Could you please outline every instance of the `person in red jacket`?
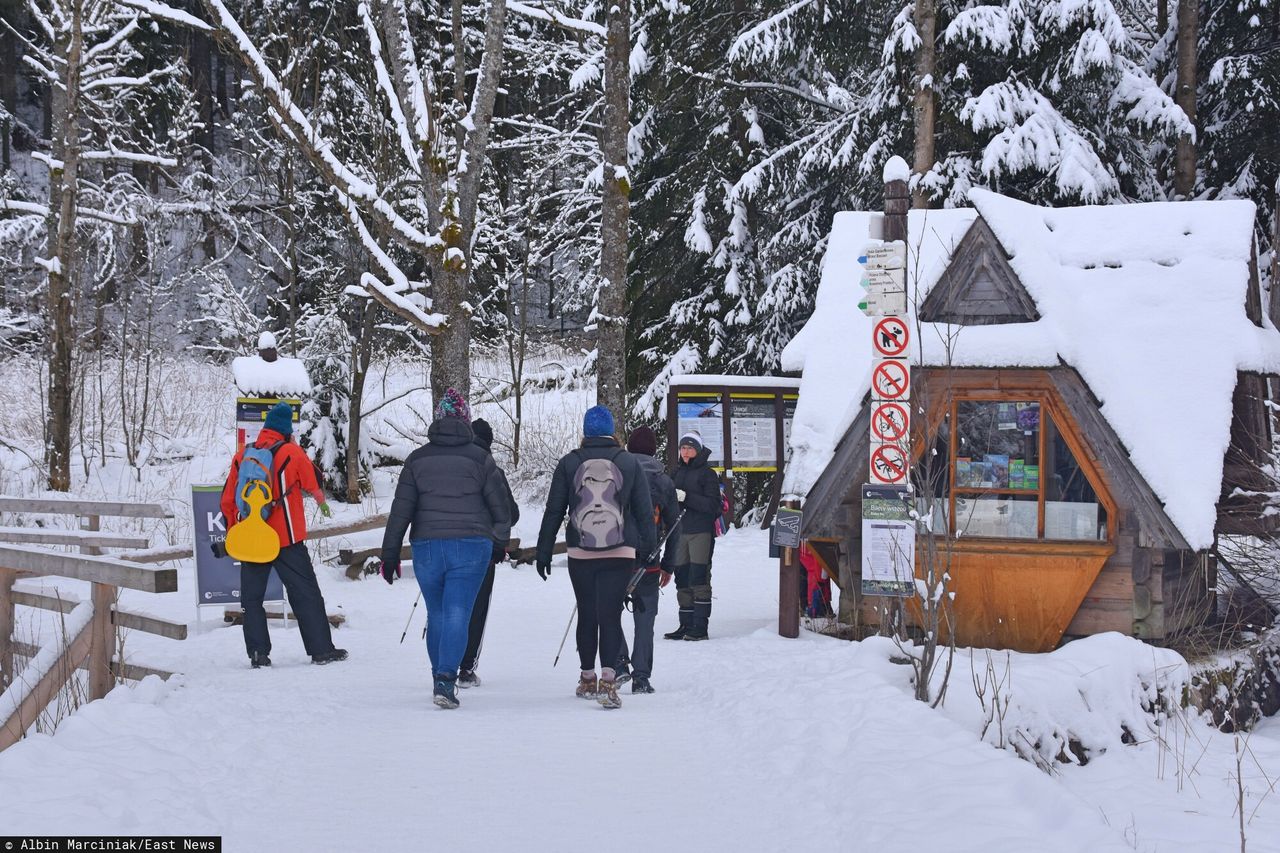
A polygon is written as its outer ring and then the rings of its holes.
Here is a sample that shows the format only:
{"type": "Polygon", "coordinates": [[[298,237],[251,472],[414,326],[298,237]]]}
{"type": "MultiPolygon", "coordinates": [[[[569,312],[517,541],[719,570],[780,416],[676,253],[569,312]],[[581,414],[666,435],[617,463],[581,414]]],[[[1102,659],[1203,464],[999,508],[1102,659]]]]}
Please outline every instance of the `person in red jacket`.
{"type": "MultiPolygon", "coordinates": [[[[330,513],[326,498],[320,487],[311,461],[300,447],[291,441],[293,418],[292,408],[286,403],[279,403],[268,412],[263,429],[253,445],[258,448],[275,448],[272,458],[272,490],[276,500],[266,521],[278,534],[281,550],[273,564],[241,562],[241,598],[245,644],[252,668],[269,667],[271,645],[263,603],[270,571],[274,567],[286,590],[290,605],[297,619],[305,650],[316,665],[346,660],[348,652],[334,647],[322,593],[305,543],[306,533],[303,492],[311,493],[326,518],[330,513]]],[[[236,494],[243,449],[234,456],[221,499],[221,509],[229,531],[240,519],[236,494]]]]}

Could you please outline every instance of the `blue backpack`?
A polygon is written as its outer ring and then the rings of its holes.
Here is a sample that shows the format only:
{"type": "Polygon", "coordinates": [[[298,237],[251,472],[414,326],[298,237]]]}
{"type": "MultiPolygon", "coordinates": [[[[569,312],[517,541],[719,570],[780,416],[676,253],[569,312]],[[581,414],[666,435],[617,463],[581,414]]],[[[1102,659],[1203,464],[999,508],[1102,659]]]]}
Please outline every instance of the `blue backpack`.
{"type": "Polygon", "coordinates": [[[244,497],[247,490],[262,489],[268,500],[261,510],[262,520],[266,520],[278,501],[272,486],[274,454],[284,442],[278,442],[266,448],[248,446],[244,449],[239,468],[236,487],[236,503],[241,521],[249,515],[250,508],[244,497]]]}

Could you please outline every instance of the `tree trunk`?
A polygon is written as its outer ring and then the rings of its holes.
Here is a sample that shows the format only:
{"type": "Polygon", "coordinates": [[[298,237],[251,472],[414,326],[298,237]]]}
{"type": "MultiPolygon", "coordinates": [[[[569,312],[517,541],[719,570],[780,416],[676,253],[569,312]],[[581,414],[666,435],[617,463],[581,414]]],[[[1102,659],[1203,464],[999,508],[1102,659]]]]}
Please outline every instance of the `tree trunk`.
{"type": "Polygon", "coordinates": [[[51,175],[49,208],[51,215],[48,231],[47,321],[48,327],[48,396],[49,406],[45,461],[47,466],[49,489],[56,491],[69,491],[71,486],[70,464],[73,384],[72,356],[74,344],[74,291],[78,254],[76,231],[78,193],[80,80],[83,43],[81,2],[69,4],[70,27],[65,36],[59,36],[58,53],[66,61],[64,87],[52,86],[53,156],[63,164],[60,174],[56,169],[51,175]]]}
{"type": "Polygon", "coordinates": [[[1162,37],[1168,28],[1168,0],[1157,0],[1156,9],[1157,22],[1156,23],[1156,31],[1157,37],[1162,37]]]}
{"type": "Polygon", "coordinates": [[[629,131],[630,83],[630,0],[613,0],[606,15],[605,78],[605,111],[602,143],[603,169],[601,280],[597,310],[597,402],[613,411],[619,432],[623,432],[626,409],[626,372],[627,282],[630,178],[627,168],[627,139],[629,131]]]}
{"type": "MultiPolygon", "coordinates": [[[[201,147],[199,158],[204,174],[203,189],[211,189],[214,143],[213,95],[211,84],[211,37],[202,32],[191,32],[189,62],[192,86],[199,119],[203,126],[203,132],[196,137],[201,147]]],[[[209,260],[217,256],[216,236],[211,218],[205,215],[202,219],[202,233],[201,244],[205,259],[209,260]]]]}
{"type": "MultiPolygon", "coordinates": [[[[1193,126],[1196,122],[1199,6],[1198,0],[1178,0],[1176,89],[1175,100],[1193,126]]],[[[1195,191],[1197,156],[1195,136],[1184,134],[1179,136],[1176,147],[1174,186],[1175,193],[1182,198],[1189,198],[1195,191]]]]}
{"type": "Polygon", "coordinates": [[[370,364],[377,314],[377,304],[370,301],[364,305],[359,333],[353,347],[351,383],[349,398],[348,427],[346,461],[346,499],[348,503],[357,503],[361,500],[360,479],[361,474],[360,457],[360,447],[362,428],[363,393],[370,364]]]}
{"type": "MultiPolygon", "coordinates": [[[[0,173],[7,173],[11,167],[11,136],[13,128],[13,120],[10,116],[16,116],[19,66],[18,40],[6,29],[0,27],[0,112],[8,113],[0,123],[0,173]]],[[[3,304],[3,293],[0,289],[0,304],[3,304]]],[[[18,26],[18,21],[11,21],[13,25],[18,26]]]]}
{"type": "MultiPolygon", "coordinates": [[[[934,93],[934,76],[936,69],[936,37],[937,15],[936,0],[917,0],[914,7],[914,21],[921,43],[917,51],[913,98],[914,148],[913,178],[920,180],[933,168],[935,160],[935,127],[936,105],[934,93]]],[[[913,207],[925,209],[928,205],[928,195],[918,182],[913,194],[913,207]]]]}
{"type": "Polygon", "coordinates": [[[470,402],[470,343],[471,339],[470,316],[461,306],[468,296],[469,270],[454,263],[436,265],[432,280],[432,297],[435,308],[448,314],[448,321],[438,334],[431,336],[430,342],[431,358],[431,378],[433,401],[440,401],[446,389],[453,387],[470,402]]]}

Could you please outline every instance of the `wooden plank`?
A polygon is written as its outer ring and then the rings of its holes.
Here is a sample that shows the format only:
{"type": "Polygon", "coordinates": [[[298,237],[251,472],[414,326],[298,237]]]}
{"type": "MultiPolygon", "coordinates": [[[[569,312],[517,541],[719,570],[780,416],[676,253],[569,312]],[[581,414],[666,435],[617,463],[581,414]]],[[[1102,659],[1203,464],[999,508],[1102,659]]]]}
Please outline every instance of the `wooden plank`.
{"type": "Polygon", "coordinates": [[[0,567],[41,575],[53,575],[155,593],[171,592],[177,590],[177,574],[175,569],[139,565],[110,557],[56,553],[28,547],[0,544],[0,567]]]}
{"type": "Polygon", "coordinates": [[[15,620],[13,584],[17,573],[8,569],[0,569],[0,692],[7,688],[13,681],[13,651],[12,642],[15,620]]]}
{"type": "MultiPolygon", "coordinates": [[[[154,674],[164,680],[171,678],[174,673],[142,665],[129,663],[123,663],[114,659],[111,663],[111,671],[113,676],[130,680],[137,681],[154,674]]],[[[15,643],[15,651],[19,654],[30,657],[38,653],[38,647],[27,643],[15,643]]],[[[77,669],[87,670],[87,663],[81,662],[77,669]]]]}
{"type": "MultiPolygon", "coordinates": [[[[307,541],[329,538],[386,527],[387,514],[379,514],[353,522],[345,522],[323,525],[312,528],[308,531],[307,541]]],[[[176,561],[191,558],[194,554],[192,545],[176,545],[128,554],[116,555],[119,559],[146,564],[176,561]]]]}
{"type": "Polygon", "coordinates": [[[0,526],[0,542],[43,544],[78,545],[90,544],[100,547],[135,548],[139,549],[148,547],[149,542],[146,538],[130,536],[98,531],[25,527],[0,526]]]}
{"type": "Polygon", "coordinates": [[[65,499],[0,496],[0,511],[46,514],[68,514],[86,516],[92,515],[118,517],[165,519],[173,517],[173,513],[159,505],[155,504],[65,499]]]}
{"type": "Polygon", "coordinates": [[[1065,632],[1066,636],[1085,636],[1112,631],[1132,636],[1134,629],[1131,602],[1108,599],[1101,600],[1087,601],[1080,607],[1065,632]]]}
{"type": "MultiPolygon", "coordinates": [[[[121,628],[143,632],[177,640],[185,640],[188,635],[188,625],[147,615],[125,611],[115,608],[112,612],[112,624],[121,628]]],[[[57,596],[28,591],[14,590],[14,603],[26,606],[60,612],[64,614],[70,613],[79,602],[57,596]]]]}
{"type": "Polygon", "coordinates": [[[55,663],[26,695],[10,718],[0,723],[0,752],[18,741],[57,695],[65,683],[67,676],[86,661],[92,642],[92,625],[86,625],[62,652],[55,663]]]}

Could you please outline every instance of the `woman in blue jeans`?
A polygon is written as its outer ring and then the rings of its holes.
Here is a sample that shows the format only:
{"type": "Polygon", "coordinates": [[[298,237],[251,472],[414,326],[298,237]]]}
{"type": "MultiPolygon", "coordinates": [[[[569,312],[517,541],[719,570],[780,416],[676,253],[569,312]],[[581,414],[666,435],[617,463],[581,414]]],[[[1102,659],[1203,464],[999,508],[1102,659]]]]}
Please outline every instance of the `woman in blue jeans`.
{"type": "Polygon", "coordinates": [[[473,443],[469,407],[458,392],[451,387],[437,404],[427,443],[410,454],[403,467],[389,514],[382,547],[382,575],[389,584],[401,575],[400,554],[406,530],[409,534],[414,571],[426,603],[428,617],[427,648],[432,667],[435,705],[450,709],[458,707],[456,684],[459,665],[466,649],[471,612],[488,566],[494,538],[508,539],[510,522],[505,485],[490,454],[473,443]]]}

